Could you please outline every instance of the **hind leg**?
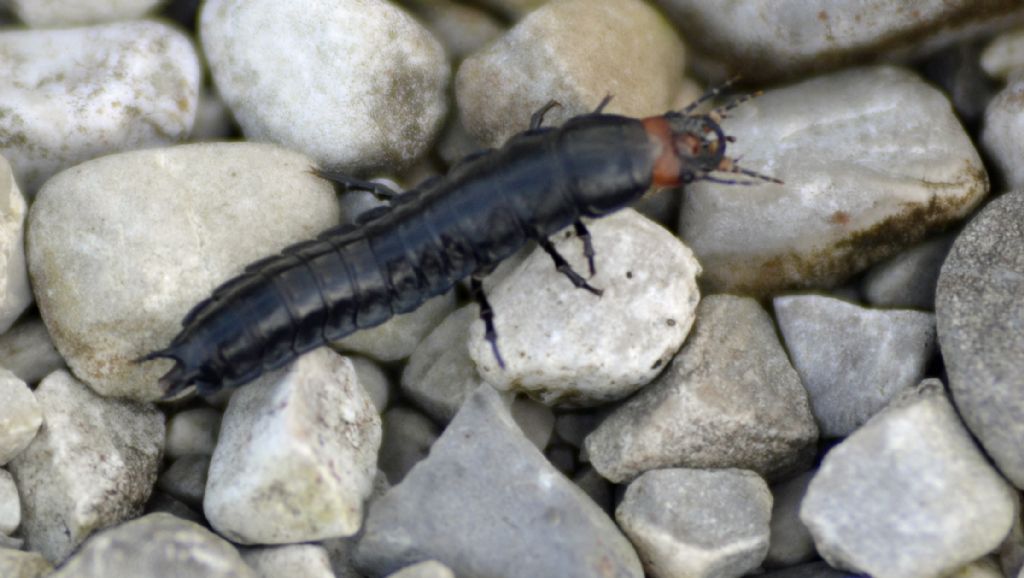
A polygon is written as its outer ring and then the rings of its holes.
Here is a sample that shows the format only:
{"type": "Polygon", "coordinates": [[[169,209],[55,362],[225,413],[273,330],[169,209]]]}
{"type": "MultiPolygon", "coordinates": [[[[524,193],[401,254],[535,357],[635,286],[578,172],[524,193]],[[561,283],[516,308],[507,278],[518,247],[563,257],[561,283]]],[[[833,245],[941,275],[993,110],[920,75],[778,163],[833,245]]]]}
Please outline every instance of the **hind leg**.
{"type": "Polygon", "coordinates": [[[543,249],[549,254],[553,260],[557,270],[567,276],[574,286],[584,289],[598,296],[603,295],[603,290],[592,287],[586,280],[581,277],[557,251],[549,239],[542,238],[537,241],[543,249]]]}
{"type": "Polygon", "coordinates": [[[319,177],[342,187],[347,191],[366,191],[371,193],[379,199],[389,202],[393,202],[398,198],[402,196],[402,194],[381,183],[358,179],[341,172],[326,171],[313,167],[309,171],[319,177]]]}
{"type": "Polygon", "coordinates": [[[497,336],[493,321],[494,313],[492,308],[488,301],[484,292],[481,278],[475,275],[470,279],[470,289],[473,299],[479,304],[480,316],[485,325],[485,338],[490,344],[495,358],[499,366],[504,370],[505,364],[500,354],[497,344],[497,336]]]}

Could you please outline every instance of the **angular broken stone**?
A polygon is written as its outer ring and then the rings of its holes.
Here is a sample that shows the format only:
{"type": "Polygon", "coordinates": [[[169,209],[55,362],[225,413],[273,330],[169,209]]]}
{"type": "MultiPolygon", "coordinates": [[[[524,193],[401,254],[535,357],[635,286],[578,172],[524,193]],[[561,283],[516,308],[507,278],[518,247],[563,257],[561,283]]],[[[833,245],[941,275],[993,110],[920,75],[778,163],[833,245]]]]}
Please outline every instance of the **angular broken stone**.
{"type": "Polygon", "coordinates": [[[776,336],[774,326],[764,309],[753,299],[724,295],[705,296],[698,309],[697,322],[686,344],[662,375],[612,412],[585,440],[586,453],[595,469],[611,482],[625,482],[648,470],[669,467],[750,469],[772,480],[805,469],[813,458],[818,434],[804,388],[776,336]]]}
{"type": "Polygon", "coordinates": [[[679,576],[698,578],[737,578],[758,567],[768,550],[769,531],[772,497],[765,481],[751,471],[730,469],[720,470],[673,469],[647,471],[628,485],[624,498],[615,511],[616,520],[636,547],[647,573],[655,578],[673,578],[679,576]]]}
{"type": "Polygon", "coordinates": [[[774,308],[783,339],[810,399],[811,407],[824,437],[843,437],[851,433],[887,404],[894,395],[919,383],[935,351],[935,319],[933,314],[910,310],[881,310],[866,308],[838,299],[816,295],[796,295],[775,298],[774,308]]]}
{"type": "Polygon", "coordinates": [[[359,529],[364,499],[371,493],[381,437],[380,419],[369,397],[359,385],[352,362],[327,348],[320,348],[304,355],[286,369],[268,374],[234,393],[223,419],[219,440],[211,461],[203,506],[212,527],[225,537],[242,544],[280,544],[352,535],[359,529]]]}
{"type": "Polygon", "coordinates": [[[108,578],[115,576],[147,578],[189,576],[208,578],[257,578],[256,574],[246,565],[233,545],[200,525],[165,513],[153,513],[102,532],[93,537],[50,578],[108,578]]]}
{"type": "Polygon", "coordinates": [[[28,548],[40,552],[53,563],[59,563],[92,533],[140,514],[156,480],[165,434],[164,415],[151,405],[101,397],[65,371],[60,370],[45,378],[34,392],[42,410],[45,426],[25,450],[8,465],[21,493],[23,513],[22,529],[28,548]]]}
{"type": "Polygon", "coordinates": [[[642,572],[636,553],[606,514],[575,485],[549,465],[537,448],[520,432],[500,394],[485,385],[470,397],[422,462],[407,475],[403,482],[372,504],[356,549],[356,565],[369,575],[382,576],[421,561],[436,560],[448,566],[457,576],[521,577],[526,576],[592,577],[596,575],[641,578],[642,572]]]}
{"type": "Polygon", "coordinates": [[[1015,492],[987,461],[968,434],[938,380],[930,379],[913,389],[903,392],[883,411],[827,453],[801,505],[800,518],[809,529],[819,553],[830,565],[879,578],[932,578],[945,575],[997,548],[1009,531],[1015,511],[1015,492]]]}

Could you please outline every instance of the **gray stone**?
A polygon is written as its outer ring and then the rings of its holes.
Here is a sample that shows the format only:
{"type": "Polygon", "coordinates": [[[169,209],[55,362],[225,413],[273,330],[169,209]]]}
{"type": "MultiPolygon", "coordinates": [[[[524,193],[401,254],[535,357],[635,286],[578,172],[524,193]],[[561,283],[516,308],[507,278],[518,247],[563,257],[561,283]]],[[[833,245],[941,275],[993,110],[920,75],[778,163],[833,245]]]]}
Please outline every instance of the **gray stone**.
{"type": "Polygon", "coordinates": [[[816,554],[812,537],[799,517],[799,509],[815,471],[805,472],[772,487],[773,503],[770,527],[770,545],[764,561],[765,567],[781,568],[793,566],[813,560],[816,554]]]}
{"type": "MultiPolygon", "coordinates": [[[[26,265],[24,241],[27,204],[10,165],[4,157],[0,155],[0,333],[6,332],[33,301],[26,265]]],[[[5,153],[4,132],[5,117],[10,114],[9,110],[10,88],[5,91],[4,109],[0,116],[0,153],[5,153]]],[[[3,49],[3,33],[0,31],[0,50],[3,49]]],[[[0,74],[2,74],[4,63],[0,62],[0,74]]]]}
{"type": "Polygon", "coordinates": [[[429,560],[408,566],[392,574],[387,578],[455,578],[455,575],[450,568],[434,560],[429,560]]]}
{"type": "Polygon", "coordinates": [[[65,371],[57,371],[43,380],[34,393],[42,409],[45,426],[26,449],[11,462],[9,466],[22,497],[22,532],[30,549],[38,551],[53,563],[60,562],[92,533],[140,514],[156,480],[165,432],[163,415],[151,405],[101,397],[65,371]]]}
{"type": "Polygon", "coordinates": [[[156,21],[129,21],[94,26],[47,30],[6,30],[0,33],[0,49],[6,56],[0,64],[0,77],[17,80],[5,84],[4,113],[0,120],[0,153],[10,161],[20,185],[30,197],[51,175],[84,161],[115,152],[172,144],[186,139],[193,123],[198,96],[201,69],[198,56],[189,38],[177,29],[156,21]]]}
{"type": "Polygon", "coordinates": [[[27,384],[35,384],[54,371],[65,368],[64,360],[57,351],[42,320],[34,315],[27,319],[22,319],[6,332],[0,335],[0,366],[12,372],[27,384]]]}
{"type": "Polygon", "coordinates": [[[109,578],[113,576],[140,578],[200,577],[207,578],[257,578],[256,574],[245,564],[233,545],[201,526],[164,513],[154,513],[107,530],[90,539],[52,578],[109,578]]]}
{"type": "Polygon", "coordinates": [[[1016,78],[989,102],[985,112],[980,142],[982,147],[991,159],[1004,185],[1009,189],[1016,189],[1024,186],[1024,169],[1018,161],[1024,153],[1024,139],[1021,135],[1024,130],[1024,78],[1016,78]]]}
{"type": "Polygon", "coordinates": [[[980,66],[991,76],[1005,81],[1017,77],[1024,69],[1024,28],[1018,27],[1001,34],[993,39],[984,50],[980,59],[980,66]]]}
{"type": "Polygon", "coordinates": [[[710,470],[664,469],[646,472],[629,484],[622,502],[616,508],[615,519],[636,547],[647,573],[654,578],[737,578],[757,568],[764,558],[769,546],[769,522],[773,499],[766,483],[753,472],[742,470],[710,470]]]}
{"type": "Polygon", "coordinates": [[[394,407],[382,416],[382,439],[378,462],[380,468],[385,474],[392,485],[398,484],[413,466],[427,456],[431,446],[437,440],[439,433],[438,427],[428,418],[413,409],[402,407],[394,407]]]}
{"type": "Polygon", "coordinates": [[[600,474],[615,483],[628,481],[646,470],[669,467],[750,469],[772,480],[806,469],[813,457],[818,434],[804,389],[779,342],[769,315],[753,299],[722,295],[705,296],[698,309],[698,319],[688,341],[662,375],[615,410],[585,440],[586,455],[600,474]]]}
{"type": "Polygon", "coordinates": [[[755,82],[788,77],[878,56],[879,52],[907,50],[914,47],[923,51],[964,37],[965,30],[983,25],[998,26],[1020,5],[1013,0],[996,0],[980,4],[970,0],[917,0],[910,11],[905,3],[886,0],[837,0],[824,5],[808,4],[801,0],[790,0],[774,3],[772,10],[763,10],[758,0],[741,0],[724,4],[702,2],[698,0],[655,0],[678,26],[686,39],[705,53],[715,55],[718,65],[755,82]]]}
{"type": "Polygon", "coordinates": [[[0,407],[0,466],[5,465],[26,448],[36,435],[43,421],[43,414],[36,397],[26,384],[13,373],[0,367],[0,400],[4,400],[0,407]]]}
{"type": "Polygon", "coordinates": [[[172,415],[168,421],[165,449],[166,455],[169,459],[175,459],[189,455],[213,455],[220,428],[222,415],[220,411],[206,407],[200,407],[181,411],[172,415]]]}
{"type": "Polygon", "coordinates": [[[69,27],[123,20],[133,20],[141,17],[167,0],[5,0],[6,4],[18,17],[21,21],[34,28],[48,28],[69,27]]]}
{"type": "Polygon", "coordinates": [[[823,436],[842,437],[851,433],[886,405],[894,395],[919,383],[935,350],[935,317],[929,313],[907,310],[876,310],[858,306],[839,299],[815,295],[796,295],[775,298],[774,307],[781,334],[810,399],[811,406],[823,436]]]}
{"type": "Polygon", "coordinates": [[[612,512],[613,500],[613,486],[590,466],[582,468],[572,476],[572,480],[603,510],[607,512],[612,512]]]}
{"type": "Polygon", "coordinates": [[[670,108],[683,72],[685,50],[674,30],[656,10],[639,0],[554,0],[529,14],[507,33],[463,62],[456,75],[455,90],[462,123],[471,135],[487,146],[500,146],[511,136],[526,129],[532,113],[553,98],[562,104],[545,116],[546,124],[558,125],[573,116],[592,111],[610,91],[616,95],[605,111],[639,117],[663,113],[670,108]]]}
{"type": "Polygon", "coordinates": [[[486,45],[502,34],[504,30],[500,21],[492,15],[479,8],[447,0],[406,0],[403,5],[421,20],[444,45],[448,56],[453,62],[458,62],[486,45]]]}
{"type": "Polygon", "coordinates": [[[336,578],[331,568],[327,550],[323,546],[314,544],[293,544],[284,546],[246,549],[241,552],[242,558],[254,571],[259,578],[282,578],[286,577],[303,578],[336,578]]]}
{"type": "Polygon", "coordinates": [[[834,287],[876,262],[908,248],[929,234],[969,214],[988,192],[988,179],[980,158],[945,95],[909,71],[887,65],[843,71],[774,90],[731,111],[721,127],[738,141],[729,145],[728,154],[742,158],[742,166],[781,179],[785,184],[764,183],[742,188],[701,181],[688,186],[679,224],[680,237],[691,247],[703,266],[702,286],[711,291],[770,295],[791,287],[834,287]]]}
{"type": "Polygon", "coordinates": [[[533,444],[524,437],[500,395],[488,387],[481,387],[465,404],[432,448],[430,455],[407,475],[405,480],[372,505],[356,550],[357,566],[371,576],[382,576],[414,563],[434,559],[446,565],[458,576],[522,577],[529,576],[591,577],[597,575],[612,577],[640,577],[642,573],[636,554],[614,524],[581,490],[551,467],[533,444]]]}
{"type": "Polygon", "coordinates": [[[477,305],[468,305],[453,312],[422,341],[413,353],[402,374],[401,385],[403,392],[419,407],[442,424],[450,421],[464,401],[483,382],[468,352],[469,327],[479,316],[477,305]]]}
{"type": "Polygon", "coordinates": [[[1022,519],[1021,495],[1019,491],[1015,496],[1015,513],[1013,519],[1013,524],[1010,531],[997,551],[1001,568],[1004,576],[1015,577],[1024,569],[1024,519],[1022,519]]]}
{"type": "Polygon", "coordinates": [[[309,155],[323,168],[343,169],[349,172],[392,171],[407,167],[423,154],[439,131],[446,112],[450,67],[441,44],[417,21],[390,2],[379,0],[339,0],[328,3],[300,3],[271,0],[212,0],[204,3],[199,20],[200,36],[215,84],[249,140],[274,142],[309,155]]]}
{"type": "MultiPolygon", "coordinates": [[[[520,392],[549,405],[572,407],[598,405],[627,396],[657,376],[679,348],[691,327],[699,296],[695,278],[701,269],[689,249],[662,227],[628,209],[589,224],[595,254],[596,274],[587,281],[605,292],[599,297],[576,287],[553,266],[550,255],[538,248],[490,292],[489,300],[496,312],[494,323],[505,368],[498,365],[491,346],[484,338],[484,322],[474,322],[470,328],[469,351],[483,379],[500,390],[520,392]]],[[[553,245],[578,272],[588,272],[580,241],[575,235],[556,234],[553,245]]]]}
{"type": "Polygon", "coordinates": [[[24,552],[0,547],[0,576],[7,578],[42,578],[46,576],[52,576],[53,565],[37,552],[24,552]]]}
{"type": "Polygon", "coordinates": [[[240,544],[279,544],[353,535],[360,527],[364,499],[371,493],[381,437],[380,418],[364,390],[359,385],[351,362],[327,348],[319,348],[299,358],[286,369],[273,372],[240,389],[232,398],[223,418],[220,438],[211,461],[203,510],[216,532],[240,544]]]}
{"type": "Polygon", "coordinates": [[[274,146],[250,143],[204,143],[113,155],[83,163],[50,179],[30,209],[28,239],[29,267],[37,302],[54,342],[73,372],[101,394],[149,401],[163,397],[156,380],[172,366],[169,360],[138,364],[132,360],[166,345],[180,330],[182,316],[215,287],[239,273],[248,263],[279,251],[286,245],[310,238],[339,221],[337,198],[329,184],[309,174],[310,159],[274,146]]]}
{"type": "Polygon", "coordinates": [[[22,538],[4,535],[5,534],[0,534],[0,551],[5,549],[20,550],[24,547],[24,541],[22,538]]]}
{"type": "Polygon", "coordinates": [[[211,456],[196,454],[177,458],[158,478],[156,487],[190,506],[201,508],[206,487],[207,477],[211,456]]]}
{"type": "Polygon", "coordinates": [[[862,291],[868,303],[878,307],[909,308],[934,310],[936,286],[941,266],[953,242],[953,237],[949,235],[942,235],[919,244],[871,268],[866,274],[862,284],[862,291]]]}
{"type": "Polygon", "coordinates": [[[927,380],[914,389],[903,392],[884,410],[834,448],[825,457],[802,502],[800,517],[811,533],[818,552],[830,565],[879,578],[932,578],[945,575],[997,548],[1010,529],[1014,512],[1014,491],[988,463],[960,421],[938,380],[927,380]]]}
{"type": "Polygon", "coordinates": [[[567,444],[559,443],[555,443],[544,450],[545,456],[552,466],[564,475],[569,476],[573,475],[577,466],[577,449],[567,444]]]}
{"type": "Polygon", "coordinates": [[[9,535],[19,526],[21,519],[21,508],[19,495],[12,476],[8,471],[0,468],[0,535],[9,535]]]}
{"type": "Polygon", "coordinates": [[[952,573],[947,575],[950,578],[1005,578],[997,560],[991,556],[987,556],[974,561],[967,564],[952,573]]]}
{"type": "Polygon", "coordinates": [[[166,493],[159,490],[155,490],[146,505],[145,512],[147,514],[160,512],[170,514],[182,519],[204,525],[206,525],[206,520],[202,514],[176,498],[166,493]]]}
{"type": "Polygon", "coordinates": [[[760,574],[761,578],[857,578],[856,574],[847,572],[833,568],[824,562],[819,561],[804,564],[760,574]]]}
{"type": "Polygon", "coordinates": [[[524,434],[539,450],[544,451],[552,437],[554,426],[555,416],[550,407],[528,398],[516,398],[512,403],[510,409],[512,416],[524,434]]]}
{"type": "Polygon", "coordinates": [[[392,395],[391,391],[392,387],[390,380],[379,365],[368,359],[357,356],[350,356],[359,382],[370,398],[378,413],[382,413],[387,409],[388,403],[392,395]]]}
{"type": "Polygon", "coordinates": [[[596,411],[584,411],[568,412],[557,414],[555,422],[555,432],[558,439],[578,448],[583,447],[585,437],[598,427],[608,412],[598,410],[596,411]]]}
{"type": "Polygon", "coordinates": [[[936,315],[939,339],[954,401],[963,419],[1001,471],[1019,488],[1024,488],[1024,455],[1020,450],[1024,441],[1024,330],[1024,224],[1024,192],[1014,192],[996,199],[969,223],[957,239],[940,275],[936,300],[936,315]]]}

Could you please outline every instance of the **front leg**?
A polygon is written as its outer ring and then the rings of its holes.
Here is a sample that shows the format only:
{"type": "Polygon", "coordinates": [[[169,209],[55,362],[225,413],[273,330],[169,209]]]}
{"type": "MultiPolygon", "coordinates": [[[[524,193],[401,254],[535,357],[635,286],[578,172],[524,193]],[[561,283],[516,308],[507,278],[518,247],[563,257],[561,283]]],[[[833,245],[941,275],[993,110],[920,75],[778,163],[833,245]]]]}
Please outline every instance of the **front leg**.
{"type": "Polygon", "coordinates": [[[473,299],[478,303],[480,316],[485,325],[485,339],[490,343],[495,358],[500,368],[505,369],[505,364],[500,354],[497,344],[497,336],[493,321],[494,313],[492,308],[488,301],[484,292],[481,278],[476,275],[472,275],[470,282],[470,289],[473,299]]]}
{"type": "Polygon", "coordinates": [[[567,276],[572,283],[578,288],[585,289],[595,295],[600,296],[603,294],[603,290],[592,287],[589,283],[578,274],[564,258],[563,256],[559,254],[549,239],[542,238],[537,241],[543,249],[550,255],[553,260],[557,270],[567,276]]]}

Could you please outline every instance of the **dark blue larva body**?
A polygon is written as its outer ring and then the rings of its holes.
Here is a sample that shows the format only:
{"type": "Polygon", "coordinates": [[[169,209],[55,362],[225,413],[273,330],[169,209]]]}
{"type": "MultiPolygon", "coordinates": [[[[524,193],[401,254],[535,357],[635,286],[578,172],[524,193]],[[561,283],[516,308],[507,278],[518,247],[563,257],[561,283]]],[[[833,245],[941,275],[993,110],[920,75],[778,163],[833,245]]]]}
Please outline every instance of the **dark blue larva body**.
{"type": "Polygon", "coordinates": [[[358,228],[340,227],[326,231],[315,240],[288,247],[281,254],[250,265],[245,272],[223,285],[185,317],[182,329],[169,346],[144,358],[169,357],[177,363],[160,381],[170,395],[194,383],[202,394],[241,385],[311,349],[381,323],[395,315],[414,310],[430,298],[448,291],[462,278],[487,272],[530,240],[541,240],[585,217],[600,217],[634,202],[651,186],[653,170],[665,144],[653,138],[641,120],[611,115],[593,114],[576,117],[559,128],[531,130],[515,136],[502,148],[462,162],[447,175],[412,190],[384,214],[358,228]]]}

